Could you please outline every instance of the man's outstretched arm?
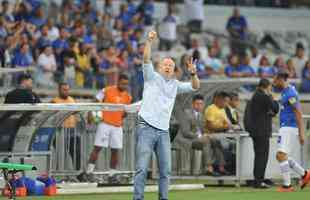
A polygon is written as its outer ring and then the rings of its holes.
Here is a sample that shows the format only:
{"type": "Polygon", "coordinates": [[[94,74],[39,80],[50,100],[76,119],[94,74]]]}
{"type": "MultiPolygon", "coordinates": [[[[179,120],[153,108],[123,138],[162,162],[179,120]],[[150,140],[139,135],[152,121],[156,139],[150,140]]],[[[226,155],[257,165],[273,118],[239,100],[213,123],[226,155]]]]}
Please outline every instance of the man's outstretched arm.
{"type": "Polygon", "coordinates": [[[157,37],[157,33],[154,31],[150,31],[148,34],[147,41],[146,39],[144,50],[143,59],[145,64],[147,64],[151,62],[151,46],[153,42],[156,38],[157,37]]]}
{"type": "Polygon", "coordinates": [[[153,65],[151,61],[151,47],[153,42],[156,38],[157,37],[157,33],[154,31],[150,31],[148,34],[147,40],[146,40],[144,49],[143,58],[143,73],[145,81],[152,79],[153,76],[154,78],[154,69],[153,65]]]}

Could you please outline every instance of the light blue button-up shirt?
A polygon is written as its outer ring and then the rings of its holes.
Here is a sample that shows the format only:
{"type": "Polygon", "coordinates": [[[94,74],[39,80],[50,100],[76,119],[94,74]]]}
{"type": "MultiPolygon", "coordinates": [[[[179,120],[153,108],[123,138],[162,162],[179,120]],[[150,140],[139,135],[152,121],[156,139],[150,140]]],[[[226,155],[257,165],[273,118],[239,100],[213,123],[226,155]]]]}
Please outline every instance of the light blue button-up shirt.
{"type": "Polygon", "coordinates": [[[177,94],[189,92],[194,91],[190,82],[181,82],[175,79],[166,80],[162,75],[155,71],[152,63],[143,64],[144,88],[142,102],[139,114],[145,121],[156,128],[163,130],[169,130],[169,123],[175,100],[177,94]]]}

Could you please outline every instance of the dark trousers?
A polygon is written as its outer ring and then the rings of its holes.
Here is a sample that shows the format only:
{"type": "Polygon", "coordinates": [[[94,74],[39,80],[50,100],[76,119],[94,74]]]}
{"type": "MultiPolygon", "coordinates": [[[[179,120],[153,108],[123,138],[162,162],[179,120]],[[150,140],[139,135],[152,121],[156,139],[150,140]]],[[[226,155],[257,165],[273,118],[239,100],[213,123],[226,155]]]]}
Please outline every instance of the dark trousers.
{"type": "Polygon", "coordinates": [[[254,168],[253,172],[256,183],[262,182],[264,180],[265,176],[265,170],[267,165],[269,153],[270,139],[269,137],[252,137],[254,149],[255,156],[254,161],[254,168]]]}

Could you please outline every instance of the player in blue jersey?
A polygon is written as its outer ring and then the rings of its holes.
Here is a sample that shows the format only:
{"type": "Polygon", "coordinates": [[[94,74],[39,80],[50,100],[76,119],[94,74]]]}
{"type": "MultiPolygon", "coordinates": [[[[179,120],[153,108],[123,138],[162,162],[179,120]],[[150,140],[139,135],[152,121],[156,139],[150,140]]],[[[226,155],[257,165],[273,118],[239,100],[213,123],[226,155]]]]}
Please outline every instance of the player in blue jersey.
{"type": "Polygon", "coordinates": [[[294,191],[291,184],[290,171],[291,168],[295,172],[302,177],[302,181],[301,188],[304,188],[310,181],[310,170],[306,170],[301,167],[292,157],[290,157],[293,149],[300,149],[300,145],[304,145],[304,128],[301,108],[299,100],[298,94],[294,86],[290,85],[287,80],[289,75],[286,71],[283,71],[278,73],[274,79],[274,86],[281,90],[281,97],[280,102],[281,106],[280,117],[280,125],[278,141],[278,148],[277,152],[276,157],[280,165],[281,173],[283,177],[283,185],[277,191],[284,192],[290,192],[294,191]]]}

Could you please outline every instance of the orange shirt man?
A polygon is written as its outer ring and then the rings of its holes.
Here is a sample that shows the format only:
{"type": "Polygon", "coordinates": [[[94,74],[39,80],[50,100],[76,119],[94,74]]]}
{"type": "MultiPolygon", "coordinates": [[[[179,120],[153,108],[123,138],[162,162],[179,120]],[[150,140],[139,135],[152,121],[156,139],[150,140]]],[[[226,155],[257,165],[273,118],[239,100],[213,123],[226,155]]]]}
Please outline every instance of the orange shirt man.
{"type": "MultiPolygon", "coordinates": [[[[117,167],[119,158],[118,153],[119,149],[122,149],[123,145],[123,133],[122,126],[125,115],[124,111],[102,111],[102,122],[98,126],[96,134],[94,148],[91,154],[86,174],[90,174],[93,172],[95,167],[95,163],[98,158],[99,152],[101,151],[102,147],[106,148],[110,147],[111,149],[110,173],[111,177],[113,176],[117,167]]],[[[128,88],[129,80],[127,75],[121,74],[119,78],[118,82],[116,86],[110,86],[105,88],[99,92],[96,96],[97,101],[104,103],[119,104],[131,104],[132,98],[128,92],[128,88]]]]}

